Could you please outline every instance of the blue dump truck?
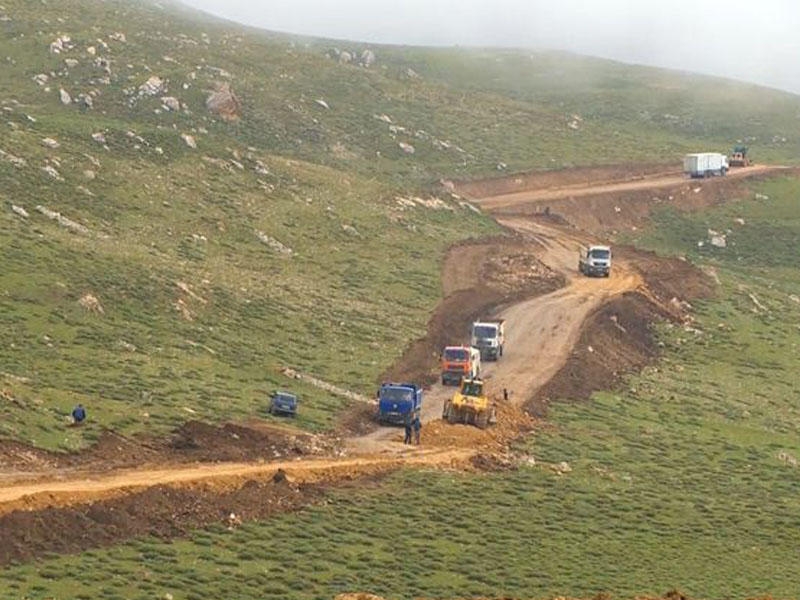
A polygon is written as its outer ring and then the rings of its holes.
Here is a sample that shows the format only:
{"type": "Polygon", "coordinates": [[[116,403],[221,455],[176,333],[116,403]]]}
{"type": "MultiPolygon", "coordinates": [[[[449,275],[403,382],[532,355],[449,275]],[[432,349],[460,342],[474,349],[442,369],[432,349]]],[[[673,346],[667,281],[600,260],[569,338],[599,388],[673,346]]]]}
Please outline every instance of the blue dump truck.
{"type": "Polygon", "coordinates": [[[422,388],[413,383],[383,383],[378,392],[378,407],[377,420],[382,423],[402,424],[408,415],[413,416],[421,411],[422,401],[422,388]]]}

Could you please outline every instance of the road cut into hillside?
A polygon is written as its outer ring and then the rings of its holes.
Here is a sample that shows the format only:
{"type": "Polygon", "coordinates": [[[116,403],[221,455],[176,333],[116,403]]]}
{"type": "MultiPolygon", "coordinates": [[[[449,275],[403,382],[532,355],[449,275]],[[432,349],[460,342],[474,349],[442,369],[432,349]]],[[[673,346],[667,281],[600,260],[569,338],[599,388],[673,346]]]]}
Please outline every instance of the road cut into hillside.
{"type": "MultiPolygon", "coordinates": [[[[588,319],[606,303],[635,291],[650,299],[660,295],[651,288],[663,272],[651,256],[642,256],[632,249],[616,255],[610,278],[588,278],[577,274],[578,246],[602,238],[603,231],[621,229],[643,218],[639,205],[662,202],[665,196],[694,208],[702,199],[710,204],[717,201],[726,178],[700,182],[688,181],[673,174],[662,174],[631,181],[565,186],[551,181],[548,188],[492,195],[491,183],[483,183],[484,198],[472,195],[469,199],[495,217],[509,232],[511,237],[488,244],[489,254],[518,257],[516,247],[534,250],[543,272],[558,274],[563,285],[554,291],[526,297],[496,295],[499,300],[485,310],[506,320],[507,338],[504,355],[499,361],[485,364],[484,374],[493,396],[500,397],[504,388],[509,394],[510,402],[500,402],[498,424],[484,431],[469,426],[444,424],[441,419],[442,404],[455,389],[435,384],[426,391],[422,448],[403,447],[399,428],[383,427],[347,438],[341,450],[322,457],[299,456],[291,460],[264,461],[232,460],[205,453],[196,464],[177,464],[150,454],[142,467],[110,468],[90,461],[74,467],[0,473],[0,516],[20,508],[25,511],[97,503],[159,485],[186,488],[199,485],[226,490],[251,480],[265,481],[281,470],[300,483],[347,481],[386,472],[405,466],[421,468],[472,468],[475,458],[485,453],[502,453],[512,439],[533,426],[522,406],[556,375],[570,357],[588,319]],[[615,190],[635,183],[635,193],[647,193],[647,197],[620,198],[615,190]],[[586,227],[575,226],[575,222],[587,223],[586,227]]],[[[470,302],[469,287],[463,282],[450,280],[467,277],[484,278],[487,270],[470,268],[456,269],[442,277],[463,302],[470,302]]],[[[754,167],[733,172],[732,179],[767,175],[770,169],[754,167]]],[[[522,260],[516,275],[523,276],[537,266],[522,260]]],[[[475,262],[477,254],[469,248],[460,255],[475,262]]],[[[684,283],[682,276],[672,288],[678,290],[684,283]]],[[[453,332],[454,342],[466,332],[453,332]]],[[[237,430],[234,437],[239,440],[244,432],[237,430]]]]}

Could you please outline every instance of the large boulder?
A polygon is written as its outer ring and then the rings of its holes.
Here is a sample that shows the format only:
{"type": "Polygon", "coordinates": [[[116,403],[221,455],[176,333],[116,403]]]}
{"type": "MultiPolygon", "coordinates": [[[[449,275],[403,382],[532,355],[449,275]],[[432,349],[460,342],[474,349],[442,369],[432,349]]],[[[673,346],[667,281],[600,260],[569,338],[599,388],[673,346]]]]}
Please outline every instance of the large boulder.
{"type": "Polygon", "coordinates": [[[209,96],[206,101],[206,107],[211,113],[216,115],[225,121],[232,122],[239,120],[241,116],[241,105],[239,100],[233,92],[228,82],[216,84],[215,89],[209,96]]]}

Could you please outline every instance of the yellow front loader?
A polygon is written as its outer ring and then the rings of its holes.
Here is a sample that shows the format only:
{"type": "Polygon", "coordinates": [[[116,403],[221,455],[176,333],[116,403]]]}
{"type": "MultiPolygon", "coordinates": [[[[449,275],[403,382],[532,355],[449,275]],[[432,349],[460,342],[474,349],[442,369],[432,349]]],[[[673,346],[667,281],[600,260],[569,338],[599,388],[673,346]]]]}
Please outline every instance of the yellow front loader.
{"type": "Polygon", "coordinates": [[[443,419],[452,424],[460,423],[473,425],[482,429],[496,422],[496,407],[486,394],[483,380],[476,378],[464,378],[459,389],[452,398],[446,401],[443,410],[443,419]]]}

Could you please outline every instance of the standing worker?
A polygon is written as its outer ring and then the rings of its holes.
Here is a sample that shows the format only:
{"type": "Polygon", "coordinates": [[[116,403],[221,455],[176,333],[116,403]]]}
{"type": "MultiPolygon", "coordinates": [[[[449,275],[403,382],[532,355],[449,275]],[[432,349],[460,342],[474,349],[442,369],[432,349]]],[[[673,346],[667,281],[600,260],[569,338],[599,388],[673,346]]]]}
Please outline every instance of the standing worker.
{"type": "Polygon", "coordinates": [[[404,429],[405,435],[404,440],[404,444],[408,445],[411,444],[412,434],[412,418],[410,413],[405,416],[404,423],[404,429]]]}
{"type": "Polygon", "coordinates": [[[416,445],[420,445],[421,425],[421,420],[418,412],[413,419],[412,425],[414,433],[414,442],[416,445]]]}
{"type": "Polygon", "coordinates": [[[86,411],[84,407],[79,403],[73,410],[71,414],[75,425],[80,425],[85,421],[86,417],[86,411]]]}

